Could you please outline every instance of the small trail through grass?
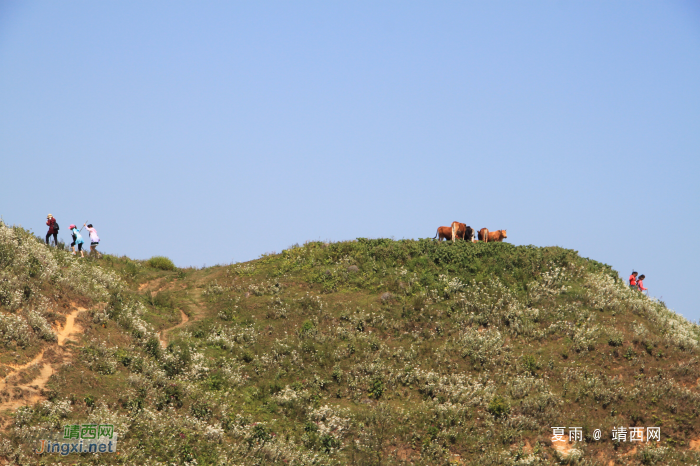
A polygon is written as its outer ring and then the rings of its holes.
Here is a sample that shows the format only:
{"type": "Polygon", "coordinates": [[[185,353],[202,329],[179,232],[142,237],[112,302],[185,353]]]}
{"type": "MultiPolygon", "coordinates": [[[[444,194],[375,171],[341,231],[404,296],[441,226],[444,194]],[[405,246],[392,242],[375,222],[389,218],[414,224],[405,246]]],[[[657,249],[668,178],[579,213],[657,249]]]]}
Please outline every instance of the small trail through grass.
{"type": "MultiPolygon", "coordinates": [[[[158,332],[158,336],[159,342],[162,348],[166,348],[168,344],[168,340],[167,336],[174,330],[183,327],[189,322],[201,319],[205,315],[202,309],[201,296],[201,292],[195,290],[195,295],[193,300],[194,306],[190,308],[190,317],[182,309],[178,309],[180,314],[181,319],[179,323],[173,326],[164,329],[158,332]]],[[[179,288],[184,288],[184,284],[172,282],[163,284],[164,278],[159,277],[142,283],[137,288],[139,293],[157,293],[163,291],[167,291],[179,288]]]]}
{"type": "MultiPolygon", "coordinates": [[[[19,407],[35,403],[43,398],[42,392],[54,371],[53,367],[49,362],[44,360],[45,348],[31,361],[22,365],[7,365],[13,370],[0,381],[0,412],[17,409],[19,407]],[[20,375],[22,371],[32,368],[34,366],[40,367],[40,371],[38,375],[28,382],[22,384],[12,383],[12,379],[20,375]]],[[[57,337],[57,347],[65,360],[66,353],[63,349],[66,341],[70,335],[80,331],[80,327],[75,322],[76,315],[86,309],[80,307],[74,307],[73,311],[66,316],[66,322],[64,326],[56,331],[57,337]]]]}
{"type": "Polygon", "coordinates": [[[173,330],[181,327],[185,325],[190,320],[188,316],[181,309],[179,310],[181,317],[181,322],[174,326],[163,330],[159,334],[159,340],[162,348],[166,348],[167,344],[166,335],[173,330]]]}

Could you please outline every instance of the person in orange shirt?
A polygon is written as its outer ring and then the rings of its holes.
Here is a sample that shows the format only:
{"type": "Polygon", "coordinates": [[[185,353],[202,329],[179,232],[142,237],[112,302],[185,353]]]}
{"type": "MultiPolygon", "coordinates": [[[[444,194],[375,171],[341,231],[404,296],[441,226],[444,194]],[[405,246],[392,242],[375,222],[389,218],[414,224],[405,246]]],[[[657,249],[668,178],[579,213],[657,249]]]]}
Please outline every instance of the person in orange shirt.
{"type": "Polygon", "coordinates": [[[633,271],[629,278],[629,286],[632,288],[636,288],[637,286],[637,277],[638,273],[635,271],[633,271]]]}
{"type": "Polygon", "coordinates": [[[648,289],[643,286],[643,280],[645,279],[645,275],[643,274],[638,278],[637,282],[637,286],[640,292],[642,292],[648,290],[648,289]]]}

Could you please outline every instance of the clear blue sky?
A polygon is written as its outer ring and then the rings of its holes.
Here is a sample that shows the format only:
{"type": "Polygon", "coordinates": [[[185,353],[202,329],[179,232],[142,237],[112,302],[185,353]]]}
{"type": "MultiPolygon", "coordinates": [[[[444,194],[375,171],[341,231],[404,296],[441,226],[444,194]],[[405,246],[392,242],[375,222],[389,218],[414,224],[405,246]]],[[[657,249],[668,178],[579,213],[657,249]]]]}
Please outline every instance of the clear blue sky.
{"type": "Polygon", "coordinates": [[[59,219],[65,240],[69,223],[94,222],[106,252],[140,258],[166,254],[181,266],[243,261],[308,240],[343,240],[358,237],[432,238],[437,227],[458,219],[476,228],[505,229],[512,244],[559,245],[614,266],[626,278],[633,267],[646,275],[650,292],[690,319],[700,318],[698,302],[700,205],[700,4],[670,1],[498,2],[46,2],[4,1],[0,3],[0,214],[8,224],[20,224],[44,235],[47,212],[59,219]]]}

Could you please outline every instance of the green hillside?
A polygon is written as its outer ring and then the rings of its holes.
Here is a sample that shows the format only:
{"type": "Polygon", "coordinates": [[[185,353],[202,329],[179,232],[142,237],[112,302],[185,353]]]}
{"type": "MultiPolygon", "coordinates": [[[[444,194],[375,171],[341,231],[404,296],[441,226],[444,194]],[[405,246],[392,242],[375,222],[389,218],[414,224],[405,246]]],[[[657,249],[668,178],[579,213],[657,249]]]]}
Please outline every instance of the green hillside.
{"type": "Polygon", "coordinates": [[[429,239],[396,241],[384,239],[298,245],[250,262],[199,269],[176,269],[166,257],[143,261],[107,255],[98,260],[76,258],[65,251],[47,247],[28,231],[0,223],[0,457],[8,464],[243,465],[337,464],[380,465],[698,464],[700,460],[700,360],[700,328],[656,301],[628,288],[611,267],[558,247],[513,246],[506,243],[435,242],[429,239]],[[110,424],[119,435],[118,453],[35,454],[33,438],[77,424],[110,424]],[[581,441],[552,442],[553,427],[563,427],[567,441],[572,427],[580,427],[581,441]],[[660,427],[660,441],[647,441],[647,427],[660,427]],[[631,441],[633,427],[643,427],[643,441],[631,441]],[[623,426],[625,440],[612,441],[612,430],[623,426]]]}

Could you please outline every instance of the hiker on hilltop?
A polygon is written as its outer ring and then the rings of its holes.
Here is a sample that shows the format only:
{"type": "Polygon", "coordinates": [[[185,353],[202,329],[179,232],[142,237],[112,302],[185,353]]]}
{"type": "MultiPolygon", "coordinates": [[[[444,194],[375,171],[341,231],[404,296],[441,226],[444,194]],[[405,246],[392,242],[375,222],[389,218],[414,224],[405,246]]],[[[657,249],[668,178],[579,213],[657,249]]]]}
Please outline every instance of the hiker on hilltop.
{"type": "Polygon", "coordinates": [[[637,287],[637,276],[639,274],[635,271],[633,271],[629,278],[629,286],[633,289],[637,287]]]}
{"type": "Polygon", "coordinates": [[[643,280],[645,279],[645,275],[643,274],[639,276],[639,277],[637,280],[637,286],[639,291],[642,292],[648,290],[648,289],[643,286],[643,280]]]}
{"type": "Polygon", "coordinates": [[[54,240],[54,245],[57,246],[58,244],[57,237],[59,226],[56,220],[52,215],[53,214],[48,214],[46,224],[49,228],[48,232],[47,232],[45,240],[47,245],[50,245],[49,240],[52,235],[54,240]]]}
{"type": "Polygon", "coordinates": [[[94,253],[98,258],[102,256],[95,248],[99,245],[100,239],[95,229],[92,224],[87,224],[87,230],[89,231],[89,235],[91,242],[90,249],[90,253],[91,257],[94,253]]]}
{"type": "Polygon", "coordinates": [[[79,230],[77,229],[76,225],[72,224],[69,227],[72,236],[72,240],[71,246],[73,256],[76,254],[75,249],[76,243],[82,258],[84,256],[84,252],[82,249],[84,242],[79,230]]]}

